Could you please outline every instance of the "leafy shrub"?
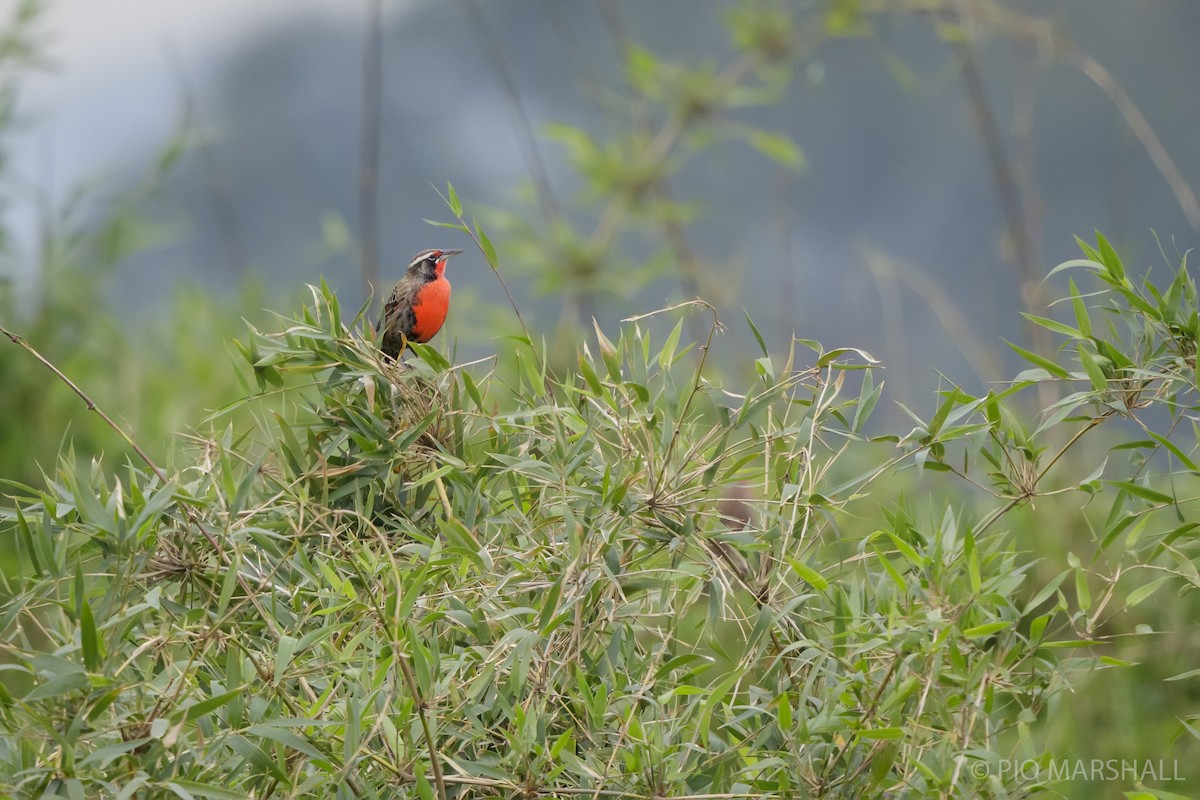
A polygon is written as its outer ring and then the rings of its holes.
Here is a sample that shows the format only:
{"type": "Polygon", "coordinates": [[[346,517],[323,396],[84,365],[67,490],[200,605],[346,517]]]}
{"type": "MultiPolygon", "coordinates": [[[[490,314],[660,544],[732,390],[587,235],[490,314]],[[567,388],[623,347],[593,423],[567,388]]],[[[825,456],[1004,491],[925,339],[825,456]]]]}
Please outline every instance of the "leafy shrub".
{"type": "Polygon", "coordinates": [[[716,315],[704,342],[682,345],[684,317],[711,313],[697,303],[628,321],[618,335],[581,348],[573,375],[548,375],[543,349],[517,336],[492,368],[453,366],[427,345],[406,366],[383,362],[359,316],[347,323],[326,286],[286,328],[238,344],[261,389],[243,401],[253,426],[218,430],[176,468],[79,466],[66,457],[56,480],[4,512],[25,572],[10,582],[0,615],[4,660],[0,693],[0,784],[10,794],[58,796],[473,796],[1025,796],[1043,785],[995,768],[1005,758],[1047,764],[1060,755],[1039,740],[1039,722],[1062,691],[1097,667],[1121,665],[1105,651],[1112,625],[1166,584],[1195,585],[1188,498],[1197,471],[1183,425],[1196,402],[1196,291],[1182,264],[1169,288],[1135,287],[1103,238],[1080,262],[1106,294],[1103,322],[1071,283],[1075,325],[1039,320],[1068,339],[1077,368],[1041,357],[1009,387],[977,397],[951,386],[932,415],[904,436],[873,433],[868,421],[884,387],[868,354],[798,341],[782,360],[762,351],[755,383],[739,393],[722,387],[708,363],[716,315]],[[1044,576],[1013,513],[1037,503],[1082,505],[1095,533],[1044,576]],[[1103,422],[1120,418],[1139,429],[1085,479],[1067,454],[1103,422]],[[1048,379],[1079,388],[1034,419],[1021,410],[1022,391],[1048,379]],[[896,486],[937,487],[938,476],[963,479],[974,493],[904,500],[896,486]]]}

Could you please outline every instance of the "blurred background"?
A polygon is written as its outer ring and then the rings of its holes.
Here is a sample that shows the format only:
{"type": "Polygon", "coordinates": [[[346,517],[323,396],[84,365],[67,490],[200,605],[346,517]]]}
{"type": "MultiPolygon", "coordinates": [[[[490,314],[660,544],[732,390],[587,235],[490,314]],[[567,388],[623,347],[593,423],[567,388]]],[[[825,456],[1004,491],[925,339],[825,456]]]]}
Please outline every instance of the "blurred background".
{"type": "MultiPolygon", "coordinates": [[[[201,286],[236,305],[247,280],[261,286],[261,302],[274,308],[323,274],[353,308],[365,298],[364,276],[384,292],[419,248],[470,244],[462,235],[425,224],[450,217],[436,190],[451,182],[499,245],[502,266],[543,333],[597,316],[604,324],[698,294],[716,305],[728,324],[749,313],[776,348],[797,336],[866,348],[892,366],[893,389],[908,399],[940,369],[962,381],[1002,379],[1012,373],[996,337],[1031,345],[1017,311],[1053,296],[1034,286],[1052,266],[1078,253],[1072,237],[1101,229],[1136,264],[1162,263],[1155,231],[1169,255],[1190,246],[1200,217],[1191,186],[1200,172],[1195,75],[1200,74],[1200,7],[1188,0],[1006,3],[780,2],[533,0],[180,2],[45,0],[26,30],[40,67],[24,76],[9,138],[6,272],[31,293],[43,278],[45,239],[68,204],[75,219],[102,219],[120,202],[136,209],[136,229],[122,231],[102,298],[133,322],[163,311],[182,284],[201,286]],[[605,183],[606,158],[624,158],[631,135],[653,135],[672,115],[672,91],[715,95],[709,114],[672,143],[653,201],[678,203],[676,231],[628,215],[602,245],[594,234],[620,176],[605,183]],[[745,58],[730,16],[772,6],[788,13],[787,52],[777,63],[738,77],[739,96],[722,97],[702,83],[745,58]],[[364,170],[371,174],[372,196],[363,198],[364,170]]],[[[447,332],[469,356],[491,352],[497,283],[477,252],[454,262],[455,306],[447,332]]]]}
{"type": "MultiPolygon", "coordinates": [[[[752,317],[772,353],[785,353],[793,336],[865,349],[884,361],[889,388],[880,412],[903,420],[896,403],[931,409],[942,374],[974,391],[1021,369],[1001,337],[1037,352],[1053,352],[1055,341],[1028,328],[1018,311],[1053,316],[1064,284],[1041,278],[1102,229],[1135,274],[1176,262],[1198,231],[1200,7],[1195,1],[775,0],[180,0],[7,0],[0,11],[0,325],[27,338],[161,459],[188,443],[190,433],[237,426],[225,409],[253,390],[231,364],[228,341],[292,315],[322,275],[350,310],[370,301],[370,317],[413,253],[428,246],[469,248],[451,263],[453,309],[437,344],[463,360],[494,354],[518,327],[496,277],[466,234],[423,221],[454,221],[443,194],[449,182],[496,247],[499,267],[535,337],[549,340],[557,364],[567,367],[593,316],[612,334],[619,319],[698,296],[713,304],[728,328],[713,350],[735,387],[758,355],[745,315],[752,317]]],[[[1145,623],[1179,635],[1139,639],[1119,654],[1144,666],[1097,675],[1057,706],[1045,728],[1079,757],[1158,757],[1180,734],[1175,716],[1198,703],[1189,681],[1161,681],[1194,665],[1194,602],[1179,597],[1145,613],[1145,623]]],[[[0,479],[39,483],[59,459],[105,458],[114,470],[127,448],[27,353],[0,346],[0,479]]],[[[1074,537],[1089,537],[1074,508],[1062,517],[1029,520],[1029,545],[1057,565],[1074,537]]]]}

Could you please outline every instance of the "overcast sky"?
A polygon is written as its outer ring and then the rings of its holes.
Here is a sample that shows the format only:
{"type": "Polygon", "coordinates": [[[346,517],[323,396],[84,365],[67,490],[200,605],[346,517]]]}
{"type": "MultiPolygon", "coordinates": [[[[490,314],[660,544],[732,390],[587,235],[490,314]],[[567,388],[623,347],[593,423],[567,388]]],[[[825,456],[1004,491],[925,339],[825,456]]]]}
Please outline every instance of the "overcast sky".
{"type": "MultiPolygon", "coordinates": [[[[48,182],[59,192],[116,165],[127,153],[160,145],[175,128],[180,100],[179,80],[169,54],[173,51],[184,64],[193,88],[202,102],[215,66],[264,29],[301,16],[323,15],[333,24],[356,25],[364,4],[337,0],[51,0],[38,30],[55,66],[51,71],[33,76],[24,87],[22,107],[28,128],[13,140],[14,167],[24,177],[44,186],[48,182]]],[[[0,0],[6,19],[18,0],[0,0]]]]}

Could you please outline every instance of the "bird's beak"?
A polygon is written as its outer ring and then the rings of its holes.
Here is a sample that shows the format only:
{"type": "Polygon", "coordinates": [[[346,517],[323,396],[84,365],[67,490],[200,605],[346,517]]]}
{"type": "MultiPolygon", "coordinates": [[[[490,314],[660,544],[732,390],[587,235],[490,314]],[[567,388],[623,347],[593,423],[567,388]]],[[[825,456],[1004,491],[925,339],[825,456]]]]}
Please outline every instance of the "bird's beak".
{"type": "Polygon", "coordinates": [[[442,261],[452,256],[463,253],[465,251],[462,249],[451,249],[442,251],[442,261]]]}

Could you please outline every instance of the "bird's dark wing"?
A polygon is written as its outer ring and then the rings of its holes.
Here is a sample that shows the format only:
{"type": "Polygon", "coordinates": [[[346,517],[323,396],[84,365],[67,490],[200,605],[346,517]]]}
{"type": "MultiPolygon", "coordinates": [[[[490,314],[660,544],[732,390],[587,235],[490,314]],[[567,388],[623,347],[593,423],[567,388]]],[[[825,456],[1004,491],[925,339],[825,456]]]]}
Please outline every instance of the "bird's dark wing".
{"type": "Polygon", "coordinates": [[[385,304],[377,329],[381,351],[394,359],[399,357],[411,337],[414,323],[414,314],[412,308],[412,286],[410,282],[400,281],[394,288],[385,304]]]}
{"type": "Polygon", "coordinates": [[[376,335],[385,329],[388,320],[394,316],[400,301],[400,295],[399,286],[395,286],[391,292],[388,298],[385,302],[380,316],[375,328],[376,335]]]}

